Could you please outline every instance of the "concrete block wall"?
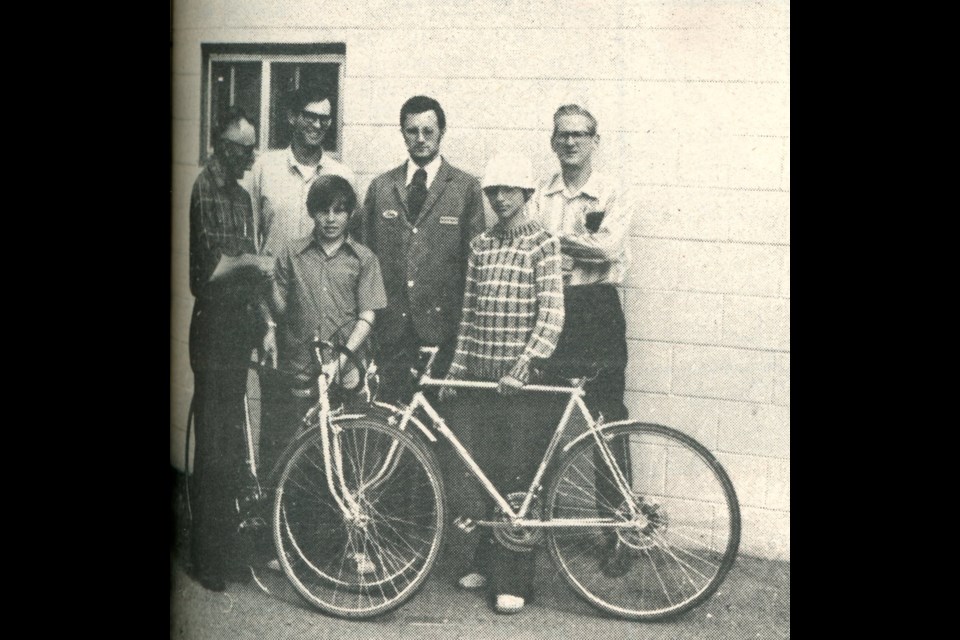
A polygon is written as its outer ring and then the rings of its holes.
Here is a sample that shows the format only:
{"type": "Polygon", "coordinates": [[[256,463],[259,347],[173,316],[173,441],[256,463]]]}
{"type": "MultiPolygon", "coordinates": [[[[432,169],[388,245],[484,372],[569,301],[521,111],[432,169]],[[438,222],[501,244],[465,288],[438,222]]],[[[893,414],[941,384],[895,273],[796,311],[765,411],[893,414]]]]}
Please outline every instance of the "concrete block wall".
{"type": "Polygon", "coordinates": [[[598,168],[621,178],[636,200],[630,239],[633,263],[621,293],[627,314],[630,357],[627,402],[633,417],[672,425],[694,435],[716,453],[732,477],[743,504],[743,551],[767,557],[789,559],[790,413],[789,3],[782,1],[514,0],[422,3],[399,0],[331,1],[308,6],[292,0],[179,0],[174,4],[173,59],[173,214],[171,461],[182,468],[184,429],[192,383],[185,347],[192,299],[187,284],[187,204],[198,166],[201,87],[201,42],[345,42],[343,160],[357,172],[361,193],[376,174],[398,165],[406,156],[397,121],[400,104],[411,95],[424,92],[439,99],[447,112],[449,129],[442,148],[449,161],[479,176],[492,152],[505,145],[529,154],[541,175],[557,167],[548,142],[553,109],[564,102],[582,102],[599,118],[601,138],[598,168]]]}

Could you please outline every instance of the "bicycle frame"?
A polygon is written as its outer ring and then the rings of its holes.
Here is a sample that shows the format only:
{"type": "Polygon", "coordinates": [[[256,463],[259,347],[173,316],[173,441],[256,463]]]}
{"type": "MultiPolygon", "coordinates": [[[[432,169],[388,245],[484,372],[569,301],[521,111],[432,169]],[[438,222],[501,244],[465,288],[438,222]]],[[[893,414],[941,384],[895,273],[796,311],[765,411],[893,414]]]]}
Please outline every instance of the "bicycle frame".
{"type": "MultiPolygon", "coordinates": [[[[490,496],[508,517],[509,523],[481,521],[475,524],[486,526],[520,526],[540,528],[551,527],[595,527],[599,526],[620,527],[625,523],[610,520],[564,519],[545,521],[526,517],[549,463],[553,457],[575,409],[579,411],[586,421],[588,431],[585,435],[592,434],[619,490],[623,495],[633,516],[639,509],[633,498],[628,482],[616,464],[614,456],[601,432],[603,425],[602,418],[595,421],[583,399],[586,378],[573,380],[573,386],[568,387],[547,385],[526,385],[520,390],[529,392],[567,394],[571,397],[551,438],[535,475],[519,509],[515,511],[486,475],[426,397],[422,390],[417,391],[409,404],[402,411],[399,429],[404,430],[418,408],[423,409],[433,422],[435,428],[450,444],[490,496]]],[[[430,375],[430,370],[438,350],[434,347],[421,349],[431,356],[419,381],[420,387],[441,387],[495,390],[499,385],[494,382],[434,379],[430,375]]]]}
{"type": "MultiPolygon", "coordinates": [[[[619,468],[602,432],[606,428],[619,423],[604,424],[602,418],[595,420],[583,400],[586,378],[574,379],[570,387],[549,385],[525,385],[521,391],[570,395],[568,402],[519,509],[515,511],[506,499],[496,488],[426,397],[422,388],[443,387],[496,390],[498,385],[494,382],[437,379],[430,376],[431,367],[438,351],[437,347],[423,347],[422,352],[430,354],[430,358],[418,382],[421,389],[416,392],[408,405],[397,407],[379,402],[373,404],[399,417],[398,429],[402,431],[412,422],[430,441],[437,441],[433,432],[413,414],[421,408],[432,421],[436,431],[449,442],[464,463],[507,517],[509,522],[478,521],[474,524],[485,526],[520,526],[536,528],[563,527],[617,527],[631,526],[627,522],[604,519],[557,519],[546,521],[526,517],[574,411],[580,411],[588,430],[564,448],[585,437],[594,438],[613,480],[624,497],[632,517],[639,511],[625,476],[619,468]]],[[[329,382],[324,374],[317,377],[318,401],[302,419],[307,426],[316,418],[320,430],[326,483],[331,495],[346,519],[356,518],[362,509],[353,496],[372,489],[388,479],[398,463],[395,453],[399,444],[394,442],[385,456],[383,465],[374,476],[351,493],[344,480],[342,451],[339,438],[331,437],[339,432],[333,419],[328,393],[329,382]]],[[[249,419],[245,431],[249,456],[247,462],[253,477],[258,478],[254,463],[249,419]]],[[[362,417],[364,413],[336,415],[338,419],[362,417]]]]}

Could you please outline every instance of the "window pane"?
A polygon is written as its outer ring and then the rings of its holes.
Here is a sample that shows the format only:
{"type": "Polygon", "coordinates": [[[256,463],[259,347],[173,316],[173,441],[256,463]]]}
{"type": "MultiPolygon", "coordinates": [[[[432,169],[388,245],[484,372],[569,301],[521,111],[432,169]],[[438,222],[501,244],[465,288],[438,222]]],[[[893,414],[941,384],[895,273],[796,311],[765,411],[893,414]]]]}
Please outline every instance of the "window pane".
{"type": "Polygon", "coordinates": [[[261,62],[220,62],[212,62],[211,91],[211,132],[216,131],[223,117],[231,106],[242,108],[253,124],[259,129],[258,123],[260,108],[261,76],[261,62]]]}
{"type": "Polygon", "coordinates": [[[290,144],[290,133],[283,100],[287,93],[307,84],[319,84],[330,89],[331,112],[335,119],[324,138],[323,146],[325,150],[335,151],[339,146],[337,117],[339,65],[334,63],[271,63],[271,83],[270,136],[269,147],[273,149],[284,148],[290,144]]]}

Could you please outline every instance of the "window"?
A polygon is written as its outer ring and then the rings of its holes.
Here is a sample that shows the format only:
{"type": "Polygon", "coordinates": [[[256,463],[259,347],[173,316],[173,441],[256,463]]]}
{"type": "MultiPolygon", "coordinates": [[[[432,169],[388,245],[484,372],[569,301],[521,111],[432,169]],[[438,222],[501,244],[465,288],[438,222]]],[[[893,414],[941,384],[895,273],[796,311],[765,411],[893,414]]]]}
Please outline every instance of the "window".
{"type": "Polygon", "coordinates": [[[281,101],[286,92],[307,83],[320,82],[331,88],[331,104],[334,120],[324,139],[323,148],[339,159],[342,151],[343,104],[341,99],[344,74],[345,44],[212,44],[201,44],[203,61],[202,84],[200,163],[212,153],[212,133],[227,110],[234,106],[242,108],[258,129],[258,151],[285,148],[289,143],[289,128],[281,101]]]}

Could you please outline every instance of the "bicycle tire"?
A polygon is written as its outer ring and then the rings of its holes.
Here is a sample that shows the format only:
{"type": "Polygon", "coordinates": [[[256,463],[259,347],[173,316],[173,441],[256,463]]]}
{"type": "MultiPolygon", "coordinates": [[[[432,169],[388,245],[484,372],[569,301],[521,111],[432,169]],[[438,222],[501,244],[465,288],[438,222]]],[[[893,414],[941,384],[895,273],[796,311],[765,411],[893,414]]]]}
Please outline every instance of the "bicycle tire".
{"type": "Polygon", "coordinates": [[[637,422],[614,426],[602,432],[610,447],[628,446],[633,461],[625,476],[638,507],[633,517],[625,499],[617,506],[600,494],[625,496],[615,485],[609,471],[597,472],[597,462],[605,459],[592,435],[577,443],[560,462],[548,488],[545,510],[548,519],[591,519],[632,523],[629,527],[614,528],[595,526],[548,529],[548,544],[554,561],[570,587],[591,605],[614,616],[635,620],[652,621],[675,617],[699,605],[715,592],[734,563],[739,544],[741,525],[739,505],[733,485],[724,469],[710,452],[691,437],[668,427],[637,422]]]}
{"type": "Polygon", "coordinates": [[[339,438],[343,457],[344,482],[361,507],[362,517],[354,520],[343,514],[327,487],[323,464],[321,429],[317,428],[294,449],[285,463],[273,498],[273,536],[280,564],[295,590],[311,605],[332,616],[353,619],[373,618],[388,613],[413,597],[422,586],[436,560],[442,543],[445,509],[443,483],[434,454],[422,441],[399,431],[374,416],[335,419],[333,437],[339,438]],[[390,459],[389,474],[360,493],[359,488],[371,481],[390,459]],[[371,568],[362,572],[357,554],[362,554],[371,568]]]}

